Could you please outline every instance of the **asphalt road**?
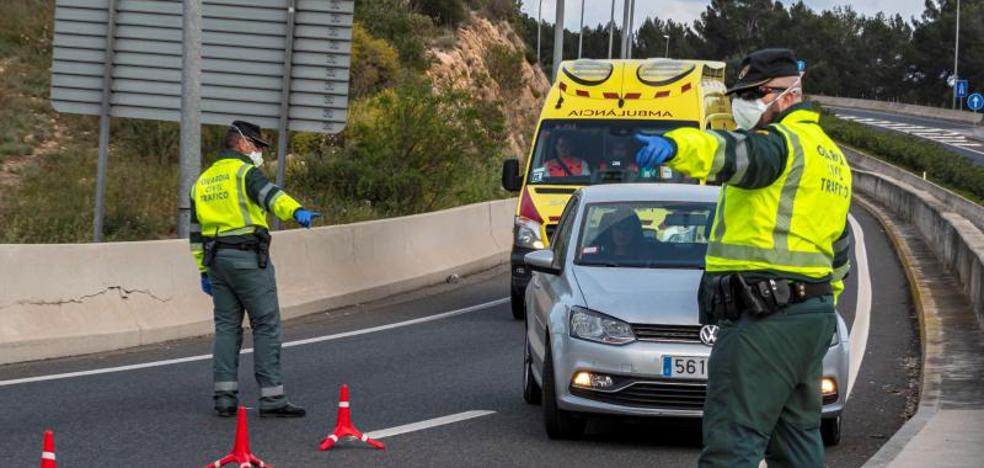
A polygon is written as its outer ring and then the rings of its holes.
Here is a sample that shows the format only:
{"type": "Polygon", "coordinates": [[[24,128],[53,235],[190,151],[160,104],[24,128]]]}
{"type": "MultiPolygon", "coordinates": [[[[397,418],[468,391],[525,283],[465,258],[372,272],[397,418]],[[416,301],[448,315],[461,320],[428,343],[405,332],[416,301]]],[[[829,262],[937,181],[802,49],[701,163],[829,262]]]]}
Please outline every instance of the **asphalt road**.
{"type": "Polygon", "coordinates": [[[869,125],[878,130],[905,133],[938,143],[946,149],[965,157],[976,165],[984,165],[984,128],[976,128],[971,124],[911,115],[893,113],[826,106],[840,117],[869,125]]]}
{"type": "MultiPolygon", "coordinates": [[[[507,303],[508,279],[506,270],[496,270],[458,283],[381,302],[292,321],[285,326],[285,342],[363,330],[361,334],[336,337],[285,348],[284,359],[288,395],[309,409],[309,417],[298,420],[259,419],[251,410],[252,443],[255,454],[278,467],[341,466],[443,467],[494,466],[693,466],[700,450],[700,432],[697,423],[676,421],[639,422],[593,421],[584,440],[561,442],[548,440],[542,425],[541,407],[527,406],[521,398],[522,322],[512,321],[507,303]],[[382,439],[387,450],[379,451],[348,442],[326,453],[318,451],[318,443],[334,425],[338,390],[340,383],[350,384],[354,422],[363,430],[373,431],[475,410],[494,411],[485,416],[382,439]],[[463,313],[386,329],[364,330],[456,310],[463,313]]],[[[229,452],[236,421],[211,416],[210,361],[203,359],[126,371],[24,383],[10,383],[17,379],[190,357],[209,352],[209,339],[195,339],[122,352],[0,367],[0,467],[38,466],[43,429],[54,428],[59,467],[130,466],[202,466],[229,452]]],[[[899,428],[911,399],[912,365],[919,359],[909,294],[897,260],[879,226],[866,212],[853,210],[863,230],[870,265],[872,301],[870,337],[860,373],[846,410],[843,443],[827,450],[829,467],[860,466],[899,428]]],[[[256,387],[251,378],[252,358],[248,353],[242,358],[243,403],[256,402],[256,387]]],[[[858,275],[851,276],[841,307],[849,324],[854,322],[858,275]]]]}

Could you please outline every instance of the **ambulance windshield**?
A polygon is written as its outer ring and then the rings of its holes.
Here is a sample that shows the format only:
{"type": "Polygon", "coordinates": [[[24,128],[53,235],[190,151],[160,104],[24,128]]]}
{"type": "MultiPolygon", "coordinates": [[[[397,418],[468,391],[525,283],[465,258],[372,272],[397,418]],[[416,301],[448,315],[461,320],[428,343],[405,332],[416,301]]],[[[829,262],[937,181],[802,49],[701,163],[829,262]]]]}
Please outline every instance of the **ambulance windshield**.
{"type": "Polygon", "coordinates": [[[590,185],[602,183],[637,182],[684,183],[697,184],[697,180],[686,177],[665,167],[643,170],[635,164],[635,155],[642,146],[634,137],[635,133],[658,134],[680,127],[697,127],[696,122],[654,121],[572,120],[544,120],[537,137],[528,183],[535,185],[590,185]]]}

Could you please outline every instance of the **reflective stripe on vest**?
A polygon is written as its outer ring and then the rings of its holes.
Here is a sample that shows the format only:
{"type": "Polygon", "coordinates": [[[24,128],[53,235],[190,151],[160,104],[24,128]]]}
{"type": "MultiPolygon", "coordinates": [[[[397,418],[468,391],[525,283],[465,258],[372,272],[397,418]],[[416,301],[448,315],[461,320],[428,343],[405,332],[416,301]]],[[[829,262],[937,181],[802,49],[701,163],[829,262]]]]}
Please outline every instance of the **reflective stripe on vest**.
{"type": "MultiPolygon", "coordinates": [[[[797,120],[795,111],[789,124],[778,124],[771,126],[785,137],[789,154],[785,171],[770,187],[748,190],[726,185],[721,190],[711,238],[707,252],[707,271],[778,270],[817,278],[832,277],[834,253],[833,245],[843,230],[850,201],[850,170],[843,156],[813,120],[797,120]],[[804,148],[803,137],[809,142],[810,148],[804,148]]],[[[736,171],[730,181],[740,181],[747,171],[749,154],[736,154],[736,171]]]]}

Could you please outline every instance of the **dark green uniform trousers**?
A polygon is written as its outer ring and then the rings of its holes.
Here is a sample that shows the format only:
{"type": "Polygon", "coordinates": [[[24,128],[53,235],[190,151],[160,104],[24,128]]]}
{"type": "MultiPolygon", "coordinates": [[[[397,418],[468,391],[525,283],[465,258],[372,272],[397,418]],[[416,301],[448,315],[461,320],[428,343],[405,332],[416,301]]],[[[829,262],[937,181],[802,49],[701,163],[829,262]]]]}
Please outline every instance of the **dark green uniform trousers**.
{"type": "Polygon", "coordinates": [[[248,312],[254,343],[254,375],[260,389],[260,409],[274,409],[284,406],[287,402],[283,386],[280,357],[281,351],[281,326],[274,267],[271,262],[265,269],[259,268],[257,254],[252,251],[222,249],[217,252],[207,272],[213,288],[215,336],[213,346],[214,401],[216,409],[238,406],[238,370],[240,349],[242,345],[244,309],[248,312]]]}
{"type": "Polygon", "coordinates": [[[823,442],[820,433],[822,401],[820,386],[822,375],[822,360],[830,344],[836,321],[832,296],[824,296],[789,306],[763,319],[747,318],[747,314],[737,321],[723,321],[709,360],[709,378],[703,418],[703,448],[698,465],[703,468],[757,468],[764,456],[769,467],[820,468],[824,466],[823,442]]]}

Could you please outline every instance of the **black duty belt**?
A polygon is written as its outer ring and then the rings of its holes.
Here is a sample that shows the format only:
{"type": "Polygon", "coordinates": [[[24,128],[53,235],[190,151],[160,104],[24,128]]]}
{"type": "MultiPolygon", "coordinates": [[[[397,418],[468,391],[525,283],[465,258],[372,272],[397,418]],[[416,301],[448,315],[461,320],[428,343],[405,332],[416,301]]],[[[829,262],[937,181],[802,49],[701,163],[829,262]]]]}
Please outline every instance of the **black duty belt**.
{"type": "Polygon", "coordinates": [[[710,283],[713,288],[712,313],[718,318],[736,320],[744,313],[756,318],[761,318],[772,314],[792,304],[801,303],[813,298],[830,295],[834,292],[830,282],[812,283],[783,279],[750,280],[738,272],[717,277],[710,283]]]}
{"type": "Polygon", "coordinates": [[[251,251],[258,252],[261,246],[257,243],[228,243],[216,242],[215,248],[218,250],[230,250],[251,251]]]}

